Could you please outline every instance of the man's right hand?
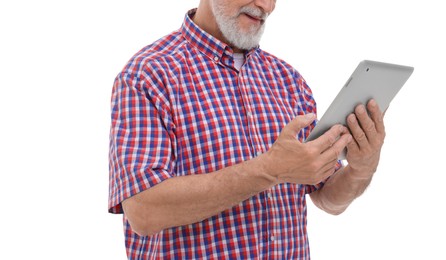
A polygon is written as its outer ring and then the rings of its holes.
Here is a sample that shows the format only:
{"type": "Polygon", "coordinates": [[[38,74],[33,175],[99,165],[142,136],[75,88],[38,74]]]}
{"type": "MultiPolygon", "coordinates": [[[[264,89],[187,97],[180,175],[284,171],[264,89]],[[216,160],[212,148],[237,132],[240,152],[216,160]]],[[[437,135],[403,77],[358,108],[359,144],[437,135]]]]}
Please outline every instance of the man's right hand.
{"type": "Polygon", "coordinates": [[[265,168],[268,174],[276,178],[279,183],[288,183],[309,184],[314,185],[323,181],[335,173],[337,160],[338,156],[349,143],[351,142],[352,138],[347,128],[341,125],[335,125],[324,134],[317,139],[306,143],[301,143],[297,138],[297,134],[304,128],[310,125],[315,119],[315,115],[311,113],[297,117],[284,127],[279,137],[267,153],[263,154],[264,158],[265,168]]]}
{"type": "Polygon", "coordinates": [[[133,230],[141,236],[151,235],[167,228],[192,224],[215,215],[238,204],[243,201],[279,183],[288,182],[303,184],[316,184],[324,180],[334,173],[338,154],[342,151],[351,138],[346,128],[338,125],[333,128],[316,140],[306,143],[299,142],[296,137],[301,130],[315,120],[315,116],[311,114],[306,116],[299,116],[285,126],[280,135],[268,152],[250,160],[206,174],[194,174],[169,178],[152,187],[124,200],[122,204],[124,212],[133,230]]]}

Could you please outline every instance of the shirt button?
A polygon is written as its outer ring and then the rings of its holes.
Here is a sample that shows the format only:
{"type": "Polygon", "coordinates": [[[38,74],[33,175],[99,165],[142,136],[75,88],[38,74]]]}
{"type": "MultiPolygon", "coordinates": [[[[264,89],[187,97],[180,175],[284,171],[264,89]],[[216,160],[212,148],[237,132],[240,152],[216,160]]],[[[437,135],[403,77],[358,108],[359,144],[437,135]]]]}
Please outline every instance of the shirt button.
{"type": "Polygon", "coordinates": [[[275,236],[273,234],[270,238],[271,241],[275,241],[275,236]]]}
{"type": "Polygon", "coordinates": [[[262,151],[257,151],[256,154],[258,156],[260,156],[262,153],[262,151]]]}
{"type": "Polygon", "coordinates": [[[249,111],[247,114],[248,117],[252,117],[252,112],[249,111]]]}
{"type": "Polygon", "coordinates": [[[216,62],[220,61],[219,60],[219,57],[218,56],[214,56],[213,60],[216,62]]]}
{"type": "Polygon", "coordinates": [[[269,191],[267,195],[268,197],[268,198],[272,199],[273,197],[272,193],[270,192],[269,191]]]}

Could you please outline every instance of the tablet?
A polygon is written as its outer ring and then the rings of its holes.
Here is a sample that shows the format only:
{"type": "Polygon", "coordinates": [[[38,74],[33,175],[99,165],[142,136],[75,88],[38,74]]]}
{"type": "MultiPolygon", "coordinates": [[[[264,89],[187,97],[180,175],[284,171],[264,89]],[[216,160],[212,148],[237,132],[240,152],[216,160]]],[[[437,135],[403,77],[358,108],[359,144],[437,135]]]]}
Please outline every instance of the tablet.
{"type": "MultiPolygon", "coordinates": [[[[305,141],[306,142],[316,139],[336,124],[346,125],[346,119],[348,115],[352,113],[357,105],[362,104],[366,104],[371,98],[375,99],[381,110],[385,112],[391,101],[406,82],[412,73],[414,69],[413,67],[399,65],[373,61],[365,60],[359,63],[359,64],[346,83],[340,91],[310,134],[305,141]]],[[[338,159],[345,159],[345,149],[338,159]]]]}

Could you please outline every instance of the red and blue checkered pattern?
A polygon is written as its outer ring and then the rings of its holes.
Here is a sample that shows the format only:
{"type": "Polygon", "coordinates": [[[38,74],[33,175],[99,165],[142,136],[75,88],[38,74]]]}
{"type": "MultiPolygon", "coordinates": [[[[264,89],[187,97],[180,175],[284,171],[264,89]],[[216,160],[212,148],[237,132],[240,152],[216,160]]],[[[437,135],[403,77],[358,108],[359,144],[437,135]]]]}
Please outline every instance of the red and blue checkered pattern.
{"type": "MultiPolygon", "coordinates": [[[[115,80],[112,96],[112,121],[110,143],[110,180],[109,211],[113,213],[122,213],[122,201],[167,179],[177,176],[209,173],[250,159],[268,150],[277,138],[282,128],[298,115],[317,111],[310,89],[298,72],[281,60],[257,48],[246,54],[246,62],[239,71],[234,67],[233,52],[228,46],[209,35],[194,24],[190,17],[195,12],[191,11],[186,17],[181,29],[144,48],[133,57],[115,80]]],[[[306,228],[306,208],[305,195],[319,187],[290,184],[281,184],[259,194],[220,214],[195,224],[168,229],[150,237],[141,237],[132,231],[124,215],[125,239],[128,259],[309,259],[309,247],[306,228]]],[[[297,137],[301,140],[310,132],[307,127],[297,137]]]]}

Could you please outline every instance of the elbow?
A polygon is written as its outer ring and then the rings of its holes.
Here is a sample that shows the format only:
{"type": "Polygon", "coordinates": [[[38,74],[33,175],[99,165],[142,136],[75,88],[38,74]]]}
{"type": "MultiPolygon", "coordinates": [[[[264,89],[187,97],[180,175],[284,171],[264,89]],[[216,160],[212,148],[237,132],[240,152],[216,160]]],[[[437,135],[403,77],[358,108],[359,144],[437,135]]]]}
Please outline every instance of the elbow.
{"type": "Polygon", "coordinates": [[[345,208],[341,209],[322,209],[329,214],[336,216],[341,215],[345,210],[345,208]]]}
{"type": "Polygon", "coordinates": [[[310,194],[310,196],[314,205],[325,212],[331,215],[337,216],[342,214],[347,208],[349,204],[337,204],[333,203],[329,200],[321,195],[318,191],[315,192],[310,194]]]}
{"type": "Polygon", "coordinates": [[[322,203],[318,205],[317,205],[320,209],[331,215],[336,216],[341,215],[347,208],[347,206],[345,205],[332,205],[334,204],[327,205],[323,203],[322,203]]]}
{"type": "Polygon", "coordinates": [[[154,235],[162,231],[164,228],[159,221],[156,221],[157,218],[154,218],[148,209],[145,209],[143,206],[131,199],[127,199],[122,204],[123,208],[125,217],[129,224],[132,231],[141,237],[154,235]]]}
{"type": "Polygon", "coordinates": [[[328,206],[323,203],[314,203],[318,208],[331,215],[336,216],[340,215],[347,209],[344,207],[336,207],[333,205],[328,206]]]}
{"type": "Polygon", "coordinates": [[[156,234],[162,231],[163,229],[149,223],[142,223],[139,221],[135,221],[131,219],[126,216],[132,231],[137,234],[137,235],[142,237],[147,236],[151,236],[156,234]]]}

